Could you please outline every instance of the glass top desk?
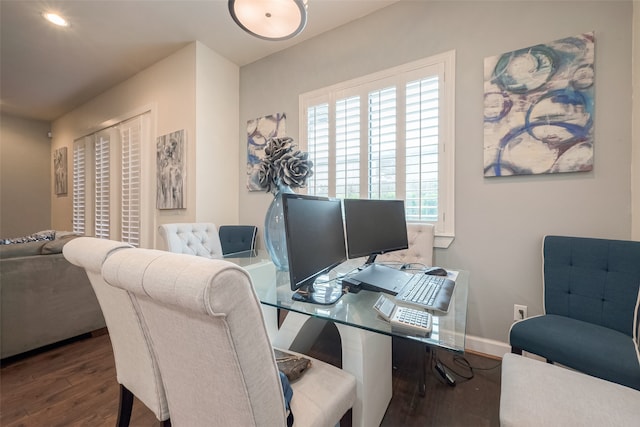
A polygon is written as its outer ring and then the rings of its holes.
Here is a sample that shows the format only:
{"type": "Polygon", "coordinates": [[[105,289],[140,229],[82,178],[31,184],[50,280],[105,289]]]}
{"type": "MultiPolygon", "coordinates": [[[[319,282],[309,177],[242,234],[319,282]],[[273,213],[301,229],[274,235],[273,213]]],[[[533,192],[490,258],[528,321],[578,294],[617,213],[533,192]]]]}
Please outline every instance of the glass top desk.
{"type": "MultiPolygon", "coordinates": [[[[341,336],[343,369],[355,375],[357,380],[357,400],[352,413],[354,426],[368,427],[380,424],[390,400],[392,391],[391,382],[392,363],[391,358],[391,336],[397,336],[423,343],[431,347],[444,349],[460,353],[464,352],[469,274],[465,271],[458,271],[455,290],[448,315],[433,316],[432,334],[428,337],[411,336],[393,331],[389,323],[378,316],[373,306],[379,296],[379,292],[363,291],[346,294],[332,305],[319,305],[293,300],[288,272],[277,271],[266,250],[225,255],[225,259],[246,269],[251,276],[258,297],[263,305],[263,312],[272,344],[276,347],[298,351],[311,345],[304,339],[314,340],[326,321],[334,322],[341,336]],[[277,309],[285,309],[289,311],[282,325],[278,328],[277,309]]],[[[337,276],[346,274],[364,263],[363,258],[347,261],[334,269],[331,274],[337,276]]]]}

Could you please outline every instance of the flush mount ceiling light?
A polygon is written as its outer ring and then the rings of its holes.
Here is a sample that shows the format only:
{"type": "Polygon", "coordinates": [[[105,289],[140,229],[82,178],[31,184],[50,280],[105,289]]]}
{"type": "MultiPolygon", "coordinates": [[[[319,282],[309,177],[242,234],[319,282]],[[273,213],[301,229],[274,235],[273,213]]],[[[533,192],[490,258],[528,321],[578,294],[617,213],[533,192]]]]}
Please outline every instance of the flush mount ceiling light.
{"type": "Polygon", "coordinates": [[[238,25],[253,36],[266,40],[276,41],[289,39],[299,34],[305,27],[307,20],[307,0],[229,0],[228,5],[231,16],[238,25]]]}
{"type": "Polygon", "coordinates": [[[58,26],[63,27],[68,27],[69,23],[66,19],[59,15],[55,13],[49,12],[45,12],[41,14],[46,20],[58,26]]]}

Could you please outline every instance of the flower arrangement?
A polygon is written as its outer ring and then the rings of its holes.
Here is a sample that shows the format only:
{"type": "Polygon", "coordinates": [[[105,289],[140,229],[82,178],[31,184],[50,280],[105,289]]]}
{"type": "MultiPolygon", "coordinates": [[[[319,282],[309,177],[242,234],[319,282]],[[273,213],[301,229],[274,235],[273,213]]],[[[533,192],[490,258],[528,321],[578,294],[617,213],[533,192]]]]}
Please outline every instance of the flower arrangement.
{"type": "Polygon", "coordinates": [[[265,149],[265,156],[261,161],[258,171],[258,182],[261,188],[269,192],[276,193],[279,185],[285,185],[291,188],[300,188],[305,186],[307,179],[313,175],[313,162],[308,159],[308,153],[297,150],[292,138],[288,137],[283,137],[279,138],[272,138],[267,141],[265,149]]]}

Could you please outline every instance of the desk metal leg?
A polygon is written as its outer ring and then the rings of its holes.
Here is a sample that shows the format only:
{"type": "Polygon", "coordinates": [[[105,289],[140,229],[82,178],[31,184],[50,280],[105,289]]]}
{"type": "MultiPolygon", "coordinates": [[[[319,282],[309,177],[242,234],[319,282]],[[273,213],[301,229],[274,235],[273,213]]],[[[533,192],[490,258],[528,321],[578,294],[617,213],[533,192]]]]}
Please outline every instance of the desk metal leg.
{"type": "Polygon", "coordinates": [[[430,350],[429,346],[424,346],[425,350],[422,350],[422,344],[417,347],[419,348],[420,356],[418,359],[420,362],[420,369],[419,390],[419,394],[422,398],[426,396],[426,379],[427,369],[426,367],[429,362],[430,350]]]}

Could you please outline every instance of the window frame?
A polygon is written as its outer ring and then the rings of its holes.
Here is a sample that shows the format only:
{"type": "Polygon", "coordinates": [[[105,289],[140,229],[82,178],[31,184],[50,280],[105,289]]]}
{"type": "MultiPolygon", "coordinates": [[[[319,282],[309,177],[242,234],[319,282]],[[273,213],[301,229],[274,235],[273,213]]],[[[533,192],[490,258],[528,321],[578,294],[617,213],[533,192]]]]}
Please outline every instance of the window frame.
{"type": "MultiPolygon", "coordinates": [[[[335,131],[336,123],[335,106],[336,100],[340,100],[357,92],[362,94],[382,89],[390,82],[400,89],[401,93],[397,98],[397,117],[402,118],[396,122],[397,152],[405,152],[405,96],[406,83],[435,75],[439,75],[438,90],[438,221],[421,221],[434,224],[435,234],[434,247],[447,248],[455,237],[455,55],[455,49],[446,52],[336,84],[299,95],[299,134],[300,148],[304,150],[308,149],[307,132],[307,108],[325,103],[329,104],[329,145],[334,147],[329,149],[329,188],[336,188],[336,166],[335,131]]],[[[406,178],[406,155],[396,157],[397,166],[396,193],[404,194],[406,178]]],[[[360,165],[366,164],[366,150],[361,149],[368,144],[367,126],[360,126],[360,165]]],[[[360,197],[366,197],[368,174],[360,173],[360,197]]],[[[360,108],[362,112],[367,109],[368,98],[362,97],[360,108]]],[[[361,113],[361,123],[368,123],[361,113]]]]}

